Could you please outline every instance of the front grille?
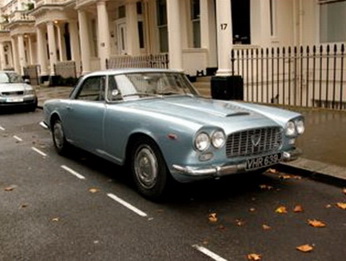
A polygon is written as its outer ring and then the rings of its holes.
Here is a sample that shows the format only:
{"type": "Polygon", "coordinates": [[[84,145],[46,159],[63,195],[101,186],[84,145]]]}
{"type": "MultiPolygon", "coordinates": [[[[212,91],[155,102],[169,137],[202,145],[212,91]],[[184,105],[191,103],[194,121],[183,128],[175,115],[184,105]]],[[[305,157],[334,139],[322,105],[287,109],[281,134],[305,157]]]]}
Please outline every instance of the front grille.
{"type": "Polygon", "coordinates": [[[244,131],[233,133],[228,136],[227,140],[226,149],[226,153],[227,157],[236,157],[253,155],[265,153],[275,152],[281,147],[282,143],[282,128],[278,127],[270,127],[266,128],[251,129],[244,131]]]}
{"type": "Polygon", "coordinates": [[[12,92],[2,92],[1,94],[4,96],[10,96],[23,95],[24,93],[24,91],[16,91],[12,92]]]}

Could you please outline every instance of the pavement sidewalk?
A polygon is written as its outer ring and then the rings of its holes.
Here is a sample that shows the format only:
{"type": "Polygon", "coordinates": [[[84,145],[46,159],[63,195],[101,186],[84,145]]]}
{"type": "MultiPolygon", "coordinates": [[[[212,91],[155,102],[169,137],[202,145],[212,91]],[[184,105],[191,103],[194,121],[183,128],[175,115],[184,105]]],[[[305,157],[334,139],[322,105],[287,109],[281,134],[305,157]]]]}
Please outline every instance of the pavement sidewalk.
{"type": "MultiPolygon", "coordinates": [[[[346,187],[346,111],[340,111],[309,108],[298,108],[294,107],[289,109],[302,113],[305,117],[306,130],[304,134],[297,139],[297,146],[303,150],[303,156],[299,159],[293,162],[280,164],[279,169],[285,170],[293,173],[298,171],[311,177],[317,179],[337,185],[346,187]]],[[[38,98],[38,107],[41,109],[45,100],[57,98],[68,98],[73,88],[74,87],[55,87],[35,86],[38,98]]]]}

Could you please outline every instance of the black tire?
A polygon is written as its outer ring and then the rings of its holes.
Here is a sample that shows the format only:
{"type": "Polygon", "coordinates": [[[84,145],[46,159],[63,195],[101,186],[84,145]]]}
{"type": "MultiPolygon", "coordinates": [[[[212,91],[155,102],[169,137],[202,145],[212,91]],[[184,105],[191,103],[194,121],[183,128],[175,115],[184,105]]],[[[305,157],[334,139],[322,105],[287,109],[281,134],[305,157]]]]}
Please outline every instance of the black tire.
{"type": "Polygon", "coordinates": [[[140,194],[147,198],[151,200],[157,201],[161,201],[167,193],[169,185],[171,184],[172,178],[167,167],[164,159],[160,150],[154,141],[146,137],[142,137],[134,143],[131,150],[130,161],[129,162],[134,182],[137,189],[140,194]]]}
{"type": "Polygon", "coordinates": [[[52,125],[52,137],[55,149],[59,155],[66,155],[69,150],[69,144],[66,139],[63,127],[61,120],[58,119],[54,121],[52,125]]]}

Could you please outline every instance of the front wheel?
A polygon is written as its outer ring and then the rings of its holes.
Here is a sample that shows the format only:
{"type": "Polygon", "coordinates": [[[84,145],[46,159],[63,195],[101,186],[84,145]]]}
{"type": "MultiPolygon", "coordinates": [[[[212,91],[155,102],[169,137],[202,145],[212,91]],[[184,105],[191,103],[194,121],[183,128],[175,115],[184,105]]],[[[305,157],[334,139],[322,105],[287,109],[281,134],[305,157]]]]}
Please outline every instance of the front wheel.
{"type": "Polygon", "coordinates": [[[59,120],[55,120],[52,127],[52,135],[54,146],[58,154],[62,155],[66,154],[69,148],[69,145],[65,137],[65,134],[63,128],[62,122],[58,119],[59,120]]]}
{"type": "Polygon", "coordinates": [[[170,182],[171,177],[168,170],[162,155],[158,147],[151,139],[147,138],[142,138],[136,142],[132,148],[131,155],[131,163],[130,161],[131,170],[135,184],[139,193],[148,198],[152,200],[158,200],[162,198],[166,191],[170,182]]]}

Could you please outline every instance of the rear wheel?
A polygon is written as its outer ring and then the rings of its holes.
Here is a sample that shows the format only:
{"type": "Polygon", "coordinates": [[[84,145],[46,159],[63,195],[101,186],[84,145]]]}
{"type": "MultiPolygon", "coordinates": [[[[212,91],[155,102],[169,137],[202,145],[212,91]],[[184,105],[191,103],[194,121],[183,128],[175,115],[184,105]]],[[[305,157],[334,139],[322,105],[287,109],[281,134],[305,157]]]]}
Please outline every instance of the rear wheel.
{"type": "Polygon", "coordinates": [[[57,152],[61,155],[66,154],[69,148],[69,145],[65,137],[65,134],[63,128],[62,122],[58,119],[56,120],[55,120],[52,126],[52,135],[54,146],[57,152]]]}
{"type": "Polygon", "coordinates": [[[136,187],[140,194],[152,200],[159,200],[166,192],[171,179],[170,173],[167,168],[161,152],[155,143],[150,139],[143,136],[140,140],[136,141],[131,151],[131,163],[130,161],[131,170],[136,187]]]}

